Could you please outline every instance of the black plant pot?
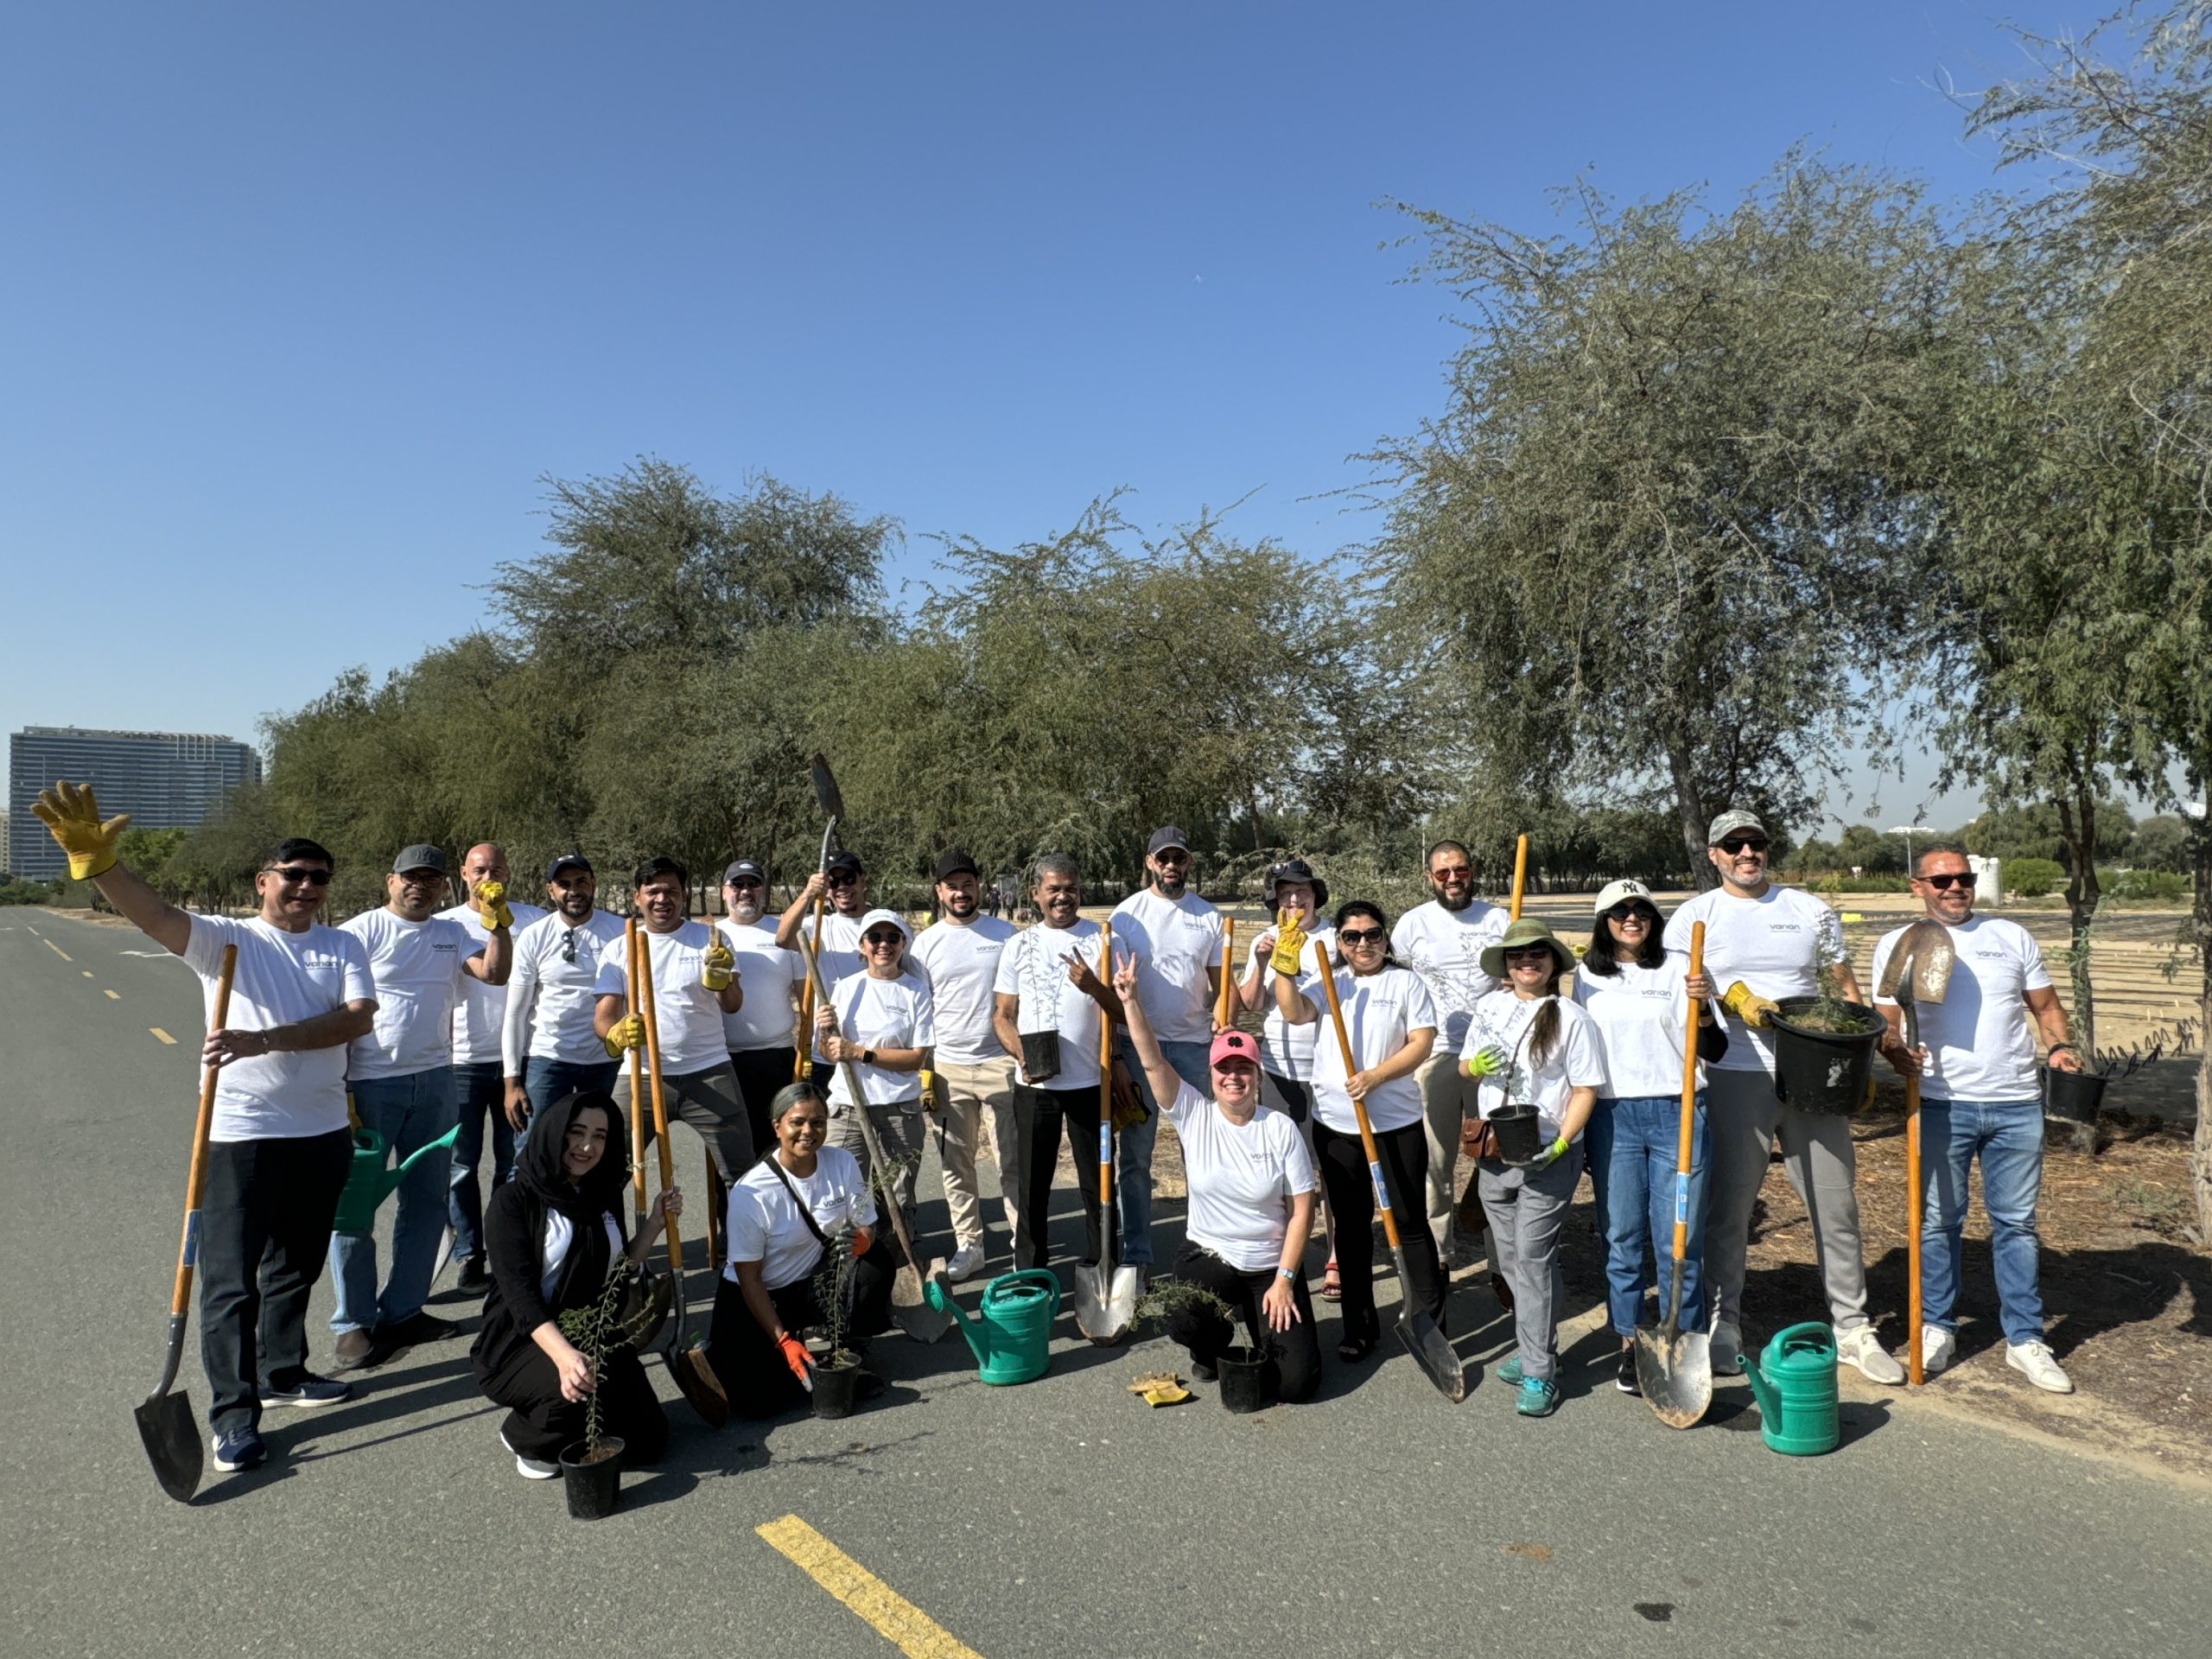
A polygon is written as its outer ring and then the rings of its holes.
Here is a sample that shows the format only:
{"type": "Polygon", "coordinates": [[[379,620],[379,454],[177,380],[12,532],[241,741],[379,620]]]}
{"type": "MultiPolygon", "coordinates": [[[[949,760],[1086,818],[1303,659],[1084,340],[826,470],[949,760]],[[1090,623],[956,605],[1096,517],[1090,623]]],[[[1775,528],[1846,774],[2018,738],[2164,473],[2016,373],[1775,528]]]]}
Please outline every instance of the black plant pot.
{"type": "Polygon", "coordinates": [[[1275,1402],[1270,1357],[1267,1351],[1234,1345],[1224,1351],[1217,1362],[1221,1402],[1230,1413],[1243,1414],[1258,1411],[1275,1402]]]}
{"type": "Polygon", "coordinates": [[[597,1450],[587,1462],[584,1443],[580,1441],[566,1448],[561,1455],[564,1489],[569,1516],[581,1521],[604,1518],[618,1507],[624,1440],[619,1437],[601,1437],[597,1450]]]}
{"type": "Polygon", "coordinates": [[[1533,1103],[1510,1103],[1486,1120],[1496,1134],[1500,1160],[1510,1166],[1524,1167],[1533,1163],[1544,1147],[1537,1108],[1533,1103]]]}
{"type": "Polygon", "coordinates": [[[1782,1100],[1801,1110],[1819,1115],[1844,1115],[1859,1110],[1866,1103],[1876,1044],[1887,1026],[1881,1014],[1854,1002],[1842,1005],[1853,1011],[1857,1028],[1847,1032],[1821,1031],[1792,1023],[1792,1016],[1807,1011],[1819,999],[1805,996],[1782,999],[1770,1021],[1776,1056],[1776,1092],[1782,1100]]]}
{"type": "Polygon", "coordinates": [[[2107,1078],[2090,1072],[2070,1072],[2047,1068],[2044,1074],[2044,1103],[2046,1116],[2077,1124],[2094,1124],[2107,1078]]]}
{"type": "Polygon", "coordinates": [[[850,1415],[854,1408],[862,1372],[859,1357],[847,1351],[840,1351],[817,1361],[813,1376],[811,1400],[812,1414],[817,1418],[837,1419],[850,1415]]]}

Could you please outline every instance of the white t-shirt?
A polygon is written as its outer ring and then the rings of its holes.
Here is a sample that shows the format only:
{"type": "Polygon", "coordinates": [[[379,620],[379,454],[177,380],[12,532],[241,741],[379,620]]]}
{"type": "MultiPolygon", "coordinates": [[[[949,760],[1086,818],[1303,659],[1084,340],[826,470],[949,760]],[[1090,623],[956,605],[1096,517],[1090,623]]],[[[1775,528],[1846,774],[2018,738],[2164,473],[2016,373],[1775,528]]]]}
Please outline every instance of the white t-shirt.
{"type": "MultiPolygon", "coordinates": [[[[1598,1090],[1601,1097],[1613,1100],[1659,1096],[1679,1100],[1681,1086],[1683,1046],[1689,1006],[1686,990],[1687,958],[1669,954],[1660,967],[1649,969],[1622,960],[1616,976],[1600,976],[1579,965],[1573,982],[1573,1001],[1587,1013],[1598,1029],[1606,1078],[1598,1090]]],[[[1698,1086],[1704,1084],[1701,1065],[1698,1086]]]]}
{"type": "Polygon", "coordinates": [[[784,950],[775,945],[775,924],[768,919],[744,925],[724,917],[715,926],[735,957],[735,967],[743,991],[743,1004],[739,1013],[722,1015],[724,1045],[729,1052],[792,1046],[796,1038],[796,994],[806,978],[805,959],[797,950],[784,950]]]}
{"type": "MultiPolygon", "coordinates": [[[[930,989],[916,976],[903,972],[887,981],[861,973],[849,976],[831,987],[830,999],[841,1033],[849,1040],[870,1048],[931,1048],[933,1044],[933,1011],[930,989]]],[[[916,1071],[897,1071],[855,1060],[851,1067],[869,1104],[900,1104],[911,1110],[920,1109],[919,1076],[916,1071]]],[[[824,1063],[830,1079],[828,1098],[833,1116],[852,1103],[843,1065],[830,1067],[824,1063]]]]}
{"type": "MultiPolygon", "coordinates": [[[[203,980],[207,1020],[212,1024],[222,949],[228,944],[238,948],[227,1024],[230,1028],[259,1030],[300,1022],[378,995],[365,952],[358,937],[321,924],[295,934],[256,918],[242,920],[193,914],[183,959],[203,980]]],[[[323,1135],[346,1127],[345,1046],[308,1051],[286,1051],[235,1061],[219,1070],[209,1139],[221,1143],[323,1135]]]]}
{"type": "Polygon", "coordinates": [[[1206,1042],[1211,1038],[1213,1003],[1208,970],[1221,968],[1224,938],[1223,920],[1215,906],[1189,891],[1173,903],[1148,887],[1126,899],[1111,913],[1116,945],[1133,949],[1137,957],[1137,995],[1156,1038],[1162,1042],[1206,1042]]]}
{"type": "MultiPolygon", "coordinates": [[[[574,1242],[575,1226],[567,1215],[548,1207],[543,1242],[543,1265],[540,1281],[540,1297],[550,1300],[558,1286],[561,1270],[574,1242]]],[[[609,1238],[612,1260],[619,1262],[624,1257],[626,1249],[619,1224],[612,1213],[602,1211],[600,1218],[609,1238]]]]}
{"type": "Polygon", "coordinates": [[[1232,1124],[1210,1100],[1185,1083],[1164,1112],[1180,1139],[1188,1194],[1186,1237],[1243,1271],[1279,1267],[1287,1224],[1289,1198],[1318,1187],[1318,1175],[1298,1126],[1286,1116],[1262,1105],[1245,1125],[1232,1124]]]}
{"type": "MultiPolygon", "coordinates": [[[[866,963],[861,947],[860,918],[847,916],[833,909],[825,909],[822,919],[822,931],[817,951],[818,968],[823,986],[834,986],[845,976],[865,970],[866,963]]],[[[816,935],[811,914],[802,919],[799,929],[801,936],[812,940],[816,935]]],[[[798,956],[798,975],[804,984],[806,974],[804,956],[795,950],[793,954],[798,956]]]]}
{"type": "MultiPolygon", "coordinates": [[[[669,933],[656,933],[641,925],[640,931],[647,944],[663,1073],[682,1076],[728,1063],[722,1027],[723,1014],[716,994],[700,984],[704,954],[714,938],[707,925],[696,920],[688,920],[669,933]]],[[[619,944],[601,960],[595,988],[598,996],[626,995],[626,965],[619,944]]]]}
{"type": "Polygon", "coordinates": [[[622,918],[597,909],[575,927],[556,912],[517,930],[502,1036],[504,1075],[520,1078],[524,1055],[574,1065],[603,1064],[608,1057],[593,1024],[601,967],[610,961],[621,974],[626,929],[622,918]]]}
{"type": "Polygon", "coordinates": [[[992,1030],[994,993],[1000,959],[1016,931],[1008,921],[981,916],[964,925],[942,920],[921,930],[906,957],[907,967],[928,985],[932,998],[937,1039],[935,1059],[943,1064],[976,1065],[1004,1058],[1004,1052],[992,1030]]]}
{"type": "MultiPolygon", "coordinates": [[[[766,1287],[779,1290],[813,1274],[822,1261],[823,1249],[770,1161],[780,1154],[772,1152],[729,1188],[725,1231],[729,1262],[723,1276],[734,1283],[736,1262],[760,1262],[766,1287]]],[[[855,1158],[842,1147],[825,1145],[817,1151],[815,1173],[804,1177],[779,1166],[781,1175],[796,1189],[823,1233],[834,1239],[840,1226],[874,1226],[878,1212],[855,1158]]]]}
{"type": "MultiPolygon", "coordinates": [[[[1403,1048],[1412,1031],[1437,1027],[1437,1014],[1427,987],[1416,975],[1402,967],[1387,966],[1369,976],[1355,976],[1348,968],[1336,970],[1334,979],[1357,1069],[1371,1070],[1403,1048]]],[[[1299,988],[1318,1013],[1320,1032],[1317,1038],[1313,1079],[1315,1116],[1326,1126],[1343,1134],[1357,1134],[1357,1122],[1345,1084],[1342,1052],[1331,1027],[1326,995],[1317,972],[1300,976],[1299,988]]],[[[1387,1082],[1366,1094],[1363,1103],[1372,1128],[1381,1133],[1421,1121],[1423,1110],[1417,1079],[1409,1074],[1387,1082]]]]}
{"type": "Polygon", "coordinates": [[[1433,899],[1405,912],[1391,931],[1391,946],[1397,962],[1421,977],[1442,1021],[1438,1046],[1457,1048],[1463,1041],[1476,1001],[1498,987],[1498,982],[1482,970],[1479,959],[1484,950],[1501,941],[1510,918],[1507,909],[1477,899],[1455,912],[1433,899]]]}
{"type": "MultiPolygon", "coordinates": [[[[2030,1026],[2024,994],[2052,986],[2037,943],[2025,929],[2007,919],[1971,914],[1963,925],[1946,926],[1955,950],[1955,962],[1942,1004],[1917,1004],[1918,1036],[1931,1057],[1922,1076],[1924,1096],[1985,1103],[2037,1100],[2040,1093],[2036,1042],[2030,1026]]],[[[1905,930],[1900,927],[1883,936],[1874,950],[1872,982],[1878,982],[1905,930]]],[[[1877,1004],[1897,1007],[1898,998],[1876,996],[1877,1004]]]]}
{"type": "Polygon", "coordinates": [[[1019,997],[1016,1027],[1022,1033],[1056,1031],[1059,1033],[1059,1072],[1034,1086],[1057,1090],[1096,1090],[1101,1082],[1098,1060],[1101,1011],[1097,1003],[1071,982],[1064,957],[1074,951],[1096,972],[1099,964],[1100,924],[1079,918],[1067,929],[1056,929],[1042,924],[1020,931],[1007,944],[1000,959],[993,992],[1019,997]]]}
{"type": "MultiPolygon", "coordinates": [[[[1732,897],[1723,887],[1700,893],[1681,905],[1667,923],[1663,938],[1667,949],[1687,961],[1694,922],[1707,923],[1703,969],[1720,993],[1739,980],[1753,993],[1775,1000],[1816,993],[1818,968],[1846,961],[1840,919],[1826,903],[1804,891],[1770,885],[1758,899],[1732,897]]],[[[1729,1045],[1714,1070],[1774,1072],[1771,1033],[1751,1030],[1723,1008],[1729,1045]]]]}
{"type": "Polygon", "coordinates": [[[378,1004],[372,1033],[354,1041],[348,1052],[346,1077],[355,1082],[410,1075],[451,1064],[453,1014],[467,976],[463,964],[486,950],[483,935],[439,916],[413,923],[381,906],[348,919],[340,928],[361,941],[368,957],[378,1004]]]}
{"type": "MultiPolygon", "coordinates": [[[[1273,1075],[1300,1082],[1309,1082],[1313,1077],[1315,1054],[1325,1017],[1320,1022],[1294,1026],[1285,1020],[1274,1001],[1274,982],[1276,976],[1267,954],[1256,953],[1262,1006],[1266,1010],[1261,1040],[1263,1069],[1273,1075]]],[[[1328,950],[1332,960],[1335,955],[1334,928],[1325,924],[1307,935],[1303,957],[1310,962],[1317,941],[1328,950]]]]}
{"type": "MultiPolygon", "coordinates": [[[[501,1062],[505,1012],[514,981],[512,969],[507,985],[492,986],[473,977],[464,977],[452,1020],[451,1055],[454,1065],[501,1062]]],[[[490,938],[480,914],[464,903],[440,913],[440,918],[456,922],[468,931],[480,946],[490,938]]],[[[512,915],[511,937],[547,913],[542,907],[512,901],[507,906],[512,915]]]]}
{"type": "MultiPolygon", "coordinates": [[[[1572,1090],[1583,1086],[1602,1091],[1606,1081],[1605,1058],[1592,1016],[1573,1001],[1554,998],[1523,1000],[1509,988],[1491,992],[1478,1002],[1459,1053],[1464,1062],[1484,1046],[1494,1045],[1511,1057],[1506,1071],[1479,1080],[1478,1110],[1487,1119],[1511,1100],[1535,1102],[1541,1130],[1547,1143],[1558,1136],[1572,1090]],[[1555,1001],[1560,1015],[1559,1037],[1541,1063],[1532,1063],[1526,1037],[1539,1009],[1555,1001]]],[[[1675,1092],[1679,1096],[1679,1068],[1675,1078],[1675,1092]]]]}

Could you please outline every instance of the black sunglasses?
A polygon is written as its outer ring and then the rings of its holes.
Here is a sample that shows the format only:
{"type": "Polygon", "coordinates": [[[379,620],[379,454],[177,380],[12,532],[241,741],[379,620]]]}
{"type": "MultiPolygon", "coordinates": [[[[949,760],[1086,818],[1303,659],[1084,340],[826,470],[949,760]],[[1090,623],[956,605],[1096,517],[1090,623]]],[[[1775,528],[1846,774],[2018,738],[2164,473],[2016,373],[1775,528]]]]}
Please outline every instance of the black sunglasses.
{"type": "Polygon", "coordinates": [[[863,938],[863,944],[872,948],[887,948],[903,944],[903,936],[894,933],[872,932],[863,938]]]}
{"type": "Polygon", "coordinates": [[[1337,936],[1339,941],[1348,946],[1374,944],[1383,941],[1386,936],[1382,929],[1377,928],[1358,929],[1343,929],[1339,928],[1337,936]]]}
{"type": "Polygon", "coordinates": [[[578,945],[577,940],[580,929],[569,929],[565,932],[563,943],[563,959],[565,963],[573,964],[577,961],[578,945]]]}
{"type": "Polygon", "coordinates": [[[1970,873],[1942,873],[1919,877],[1939,892],[1948,891],[1955,886],[1961,886],[1970,891],[1976,887],[1977,874],[1970,873]]]}
{"type": "Polygon", "coordinates": [[[830,873],[825,877],[825,885],[832,887],[840,887],[851,885],[858,881],[859,878],[856,873],[841,871],[830,873]]]}
{"type": "Polygon", "coordinates": [[[1608,920],[1618,923],[1637,918],[1649,921],[1656,918],[1656,911],[1643,901],[1635,900],[1615,905],[1603,913],[1608,920]]]}
{"type": "Polygon", "coordinates": [[[1737,855],[1747,850],[1764,853],[1770,843],[1764,837],[1732,836],[1719,843],[1722,850],[1731,855],[1737,855]]]}
{"type": "Polygon", "coordinates": [[[759,879],[748,876],[736,878],[724,884],[732,890],[738,890],[764,887],[765,883],[759,879]]]}
{"type": "Polygon", "coordinates": [[[332,872],[327,869],[302,867],[285,866],[282,867],[271,867],[269,872],[286,882],[296,885],[303,884],[317,887],[327,887],[333,879],[332,872]]]}
{"type": "Polygon", "coordinates": [[[1508,963],[1532,960],[1553,961],[1555,954],[1549,946],[1536,946],[1513,947],[1503,950],[1503,959],[1508,963]]]}

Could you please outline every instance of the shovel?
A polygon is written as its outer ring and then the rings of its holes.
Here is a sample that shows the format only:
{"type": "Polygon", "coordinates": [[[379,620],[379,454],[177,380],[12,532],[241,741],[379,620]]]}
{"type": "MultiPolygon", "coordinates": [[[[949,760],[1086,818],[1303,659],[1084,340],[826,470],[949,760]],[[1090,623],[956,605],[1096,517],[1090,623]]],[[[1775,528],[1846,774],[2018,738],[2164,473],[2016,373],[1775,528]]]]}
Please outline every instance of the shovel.
{"type": "MultiPolygon", "coordinates": [[[[1123,1339],[1134,1320],[1140,1275],[1135,1265],[1116,1265],[1119,1224],[1115,1205],[1113,1180],[1116,1152],[1111,1094],[1112,1020],[1100,1009],[1099,1175],[1101,1212],[1101,1256],[1097,1265],[1076,1270],[1075,1316],[1078,1330],[1096,1345],[1109,1345],[1123,1339]]],[[[1102,925],[1098,978],[1111,982],[1110,922],[1102,925]]]]}
{"type": "MultiPolygon", "coordinates": [[[[1669,1303],[1663,1324],[1656,1327],[1638,1324],[1633,1333],[1636,1370],[1640,1390],[1662,1423],[1677,1430],[1693,1427],[1701,1419],[1712,1402],[1712,1377],[1708,1333],[1702,1328],[1684,1332],[1681,1326],[1696,1084],[1699,1005],[1692,1000],[1688,1010],[1679,1125],[1669,1303]]],[[[1693,925],[1688,974],[1700,975],[1706,925],[1700,920],[1693,925]]]]}
{"type": "Polygon", "coordinates": [[[1509,921],[1518,921],[1522,912],[1529,849],[1529,836],[1524,832],[1517,837],[1514,872],[1510,901],[1509,921]]]}
{"type": "MultiPolygon", "coordinates": [[[[194,1497],[203,1470],[203,1448],[187,1392],[172,1389],[181,1360],[199,1246],[200,1206],[218,1071],[205,1066],[190,1155],[182,1236],[174,1281],[163,1366],[156,1389],[133,1410],[139,1433],[161,1489],[176,1502],[188,1503],[194,1497]]],[[[230,944],[222,950],[210,1030],[225,1027],[236,965],[237,948],[230,944]]]]}
{"type": "MultiPolygon", "coordinates": [[[[826,863],[834,845],[837,825],[843,814],[842,796],[825,756],[816,751],[810,761],[811,783],[818,807],[826,818],[817,871],[826,874],[826,863]]],[[[801,988],[797,1050],[797,1077],[803,1079],[810,1074],[814,998],[812,977],[801,988]]],[[[820,942],[827,892],[817,894],[812,912],[813,938],[820,942]]]]}
{"type": "MultiPolygon", "coordinates": [[[[910,1338],[926,1344],[937,1343],[953,1328],[954,1317],[939,1310],[927,1298],[914,1244],[901,1208],[887,1195],[883,1205],[905,1260],[893,1277],[893,1319],[910,1338]]],[[[873,1169],[888,1171],[889,1162],[866,1108],[866,1096],[851,1061],[839,1064],[873,1169]]],[[[830,1007],[829,992],[822,982],[815,942],[802,932],[797,941],[808,967],[809,981],[819,1006],[830,1007]]],[[[927,1276],[949,1302],[952,1294],[942,1257],[931,1260],[927,1276]]]]}
{"type": "MultiPolygon", "coordinates": [[[[1876,990],[1878,998],[1894,998],[1900,1006],[1905,1046],[1916,1053],[1919,1045],[1917,1007],[1922,1002],[1939,1004],[1944,1001],[1956,956],[1948,929],[1930,918],[1911,924],[1895,948],[1876,990]]],[[[1923,1215],[1920,1100],[1921,1080],[1917,1069],[1907,1075],[1906,1173],[1909,1193],[1908,1256],[1909,1297],[1908,1374],[1910,1386],[1920,1387],[1924,1382],[1921,1267],[1923,1215]]]]}
{"type": "MultiPolygon", "coordinates": [[[[677,1313],[663,1356],[683,1395],[710,1427],[720,1427],[728,1421],[728,1405],[724,1388],[711,1365],[703,1344],[693,1341],[689,1332],[683,1248],[675,1217],[666,1217],[664,1241],[677,1313]]],[[[642,1009],[646,1035],[645,1053],[662,1192],[674,1186],[673,1158],[664,1102],[649,950],[644,934],[633,931],[633,1003],[642,1009]]],[[[633,1052],[632,1117],[643,1117],[636,1109],[635,1056],[633,1052]]],[[[635,1179],[641,1193],[644,1178],[641,1164],[635,1179]]]]}
{"type": "MultiPolygon", "coordinates": [[[[1431,1315],[1412,1306],[1412,1287],[1373,1132],[1363,1103],[1355,1097],[1352,1104],[1387,1239],[1400,1282],[1402,1310],[1396,1329],[1409,1354],[1430,1382],[1456,1404],[1465,1398],[1466,1384],[1460,1361],[1431,1315]]],[[[1314,945],[1321,981],[1347,1078],[1357,1070],[1346,1030],[1325,943],[1316,939],[1314,945]]]]}

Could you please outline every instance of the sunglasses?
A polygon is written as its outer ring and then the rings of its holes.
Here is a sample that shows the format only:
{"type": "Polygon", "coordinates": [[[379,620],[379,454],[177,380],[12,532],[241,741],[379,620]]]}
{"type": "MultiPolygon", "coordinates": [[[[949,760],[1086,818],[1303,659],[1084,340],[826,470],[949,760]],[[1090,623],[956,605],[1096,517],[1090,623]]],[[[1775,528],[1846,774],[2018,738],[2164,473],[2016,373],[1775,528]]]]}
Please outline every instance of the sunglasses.
{"type": "Polygon", "coordinates": [[[1429,873],[1431,880],[1434,881],[1461,880],[1471,880],[1472,875],[1471,866],[1459,865],[1433,868],[1429,873]]]}
{"type": "Polygon", "coordinates": [[[830,887],[843,887],[855,884],[860,879],[856,874],[849,872],[836,872],[826,874],[825,884],[830,887]]]}
{"type": "Polygon", "coordinates": [[[288,884],[327,887],[333,879],[333,873],[327,869],[288,866],[271,868],[269,872],[288,884]]]}
{"type": "Polygon", "coordinates": [[[1503,959],[1509,963],[1535,961],[1548,963],[1554,959],[1554,952],[1548,946],[1513,947],[1503,951],[1503,959]]]}
{"type": "Polygon", "coordinates": [[[1363,946],[1380,944],[1387,937],[1381,928],[1363,929],[1338,929],[1337,936],[1339,941],[1347,946],[1363,946]]]}
{"type": "Polygon", "coordinates": [[[864,937],[863,944],[871,949],[885,949],[896,947],[903,944],[903,938],[900,935],[873,932],[864,937]]]}
{"type": "Polygon", "coordinates": [[[1977,875],[1974,873],[1942,873],[1917,878],[1939,892],[1949,891],[1954,886],[1960,886],[1969,891],[1976,887],[1977,875]]]}
{"type": "Polygon", "coordinates": [[[1638,900],[1613,906],[1603,913],[1611,922],[1621,923],[1634,919],[1643,919],[1648,922],[1656,917],[1656,912],[1638,900]]]}
{"type": "Polygon", "coordinates": [[[757,878],[748,877],[741,877],[725,883],[726,887],[734,891],[763,887],[766,884],[757,878]]]}
{"type": "Polygon", "coordinates": [[[1732,836],[1719,843],[1724,852],[1732,856],[1749,851],[1764,853],[1770,842],[1764,838],[1744,836],[1732,836]]]}
{"type": "Polygon", "coordinates": [[[571,929],[566,931],[563,938],[562,952],[564,963],[573,964],[578,960],[578,948],[577,937],[580,930],[571,929]]]}

